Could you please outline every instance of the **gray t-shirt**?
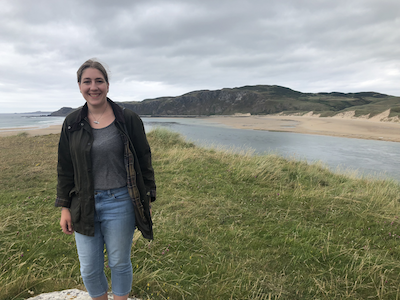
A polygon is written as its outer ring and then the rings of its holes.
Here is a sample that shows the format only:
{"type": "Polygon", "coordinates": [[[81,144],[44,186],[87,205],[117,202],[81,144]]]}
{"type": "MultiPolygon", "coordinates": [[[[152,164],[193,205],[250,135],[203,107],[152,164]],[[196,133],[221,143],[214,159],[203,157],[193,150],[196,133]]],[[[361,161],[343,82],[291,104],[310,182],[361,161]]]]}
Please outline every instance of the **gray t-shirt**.
{"type": "Polygon", "coordinates": [[[118,130],[113,121],[113,123],[104,128],[98,129],[92,129],[94,139],[91,151],[94,182],[94,190],[105,190],[119,188],[127,185],[127,179],[126,170],[124,164],[124,146],[118,130]]]}

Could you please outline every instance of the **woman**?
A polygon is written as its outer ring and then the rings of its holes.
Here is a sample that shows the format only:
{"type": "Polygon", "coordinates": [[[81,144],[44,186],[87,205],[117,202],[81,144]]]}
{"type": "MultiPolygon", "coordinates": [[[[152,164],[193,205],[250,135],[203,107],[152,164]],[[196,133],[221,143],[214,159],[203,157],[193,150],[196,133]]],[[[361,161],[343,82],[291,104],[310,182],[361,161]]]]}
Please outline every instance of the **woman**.
{"type": "Polygon", "coordinates": [[[94,60],[88,60],[77,71],[79,89],[86,101],[85,105],[67,116],[62,127],[58,151],[58,178],[56,206],[61,207],[61,219],[60,224],[65,235],[74,233],[80,262],[81,275],[86,288],[92,299],[100,300],[107,299],[108,283],[104,273],[104,244],[108,255],[108,265],[111,270],[112,289],[115,300],[127,299],[131,289],[133,273],[130,257],[133,234],[136,226],[145,238],[153,239],[152,223],[150,210],[152,201],[156,199],[156,188],[151,160],[151,153],[140,116],[127,109],[123,109],[108,98],[109,83],[107,72],[102,64],[94,60]]]}

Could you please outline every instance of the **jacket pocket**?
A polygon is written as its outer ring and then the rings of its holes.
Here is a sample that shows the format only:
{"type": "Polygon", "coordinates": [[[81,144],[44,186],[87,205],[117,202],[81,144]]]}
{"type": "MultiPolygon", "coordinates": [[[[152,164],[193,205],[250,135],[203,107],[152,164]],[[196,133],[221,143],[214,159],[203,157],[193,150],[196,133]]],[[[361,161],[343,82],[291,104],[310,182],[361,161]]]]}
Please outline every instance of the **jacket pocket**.
{"type": "Polygon", "coordinates": [[[69,197],[71,197],[76,196],[77,192],[75,191],[77,191],[75,187],[69,192],[69,197]]]}
{"type": "Polygon", "coordinates": [[[73,224],[79,222],[81,215],[81,207],[79,199],[77,195],[75,193],[72,198],[70,210],[71,214],[71,220],[73,224]]]}

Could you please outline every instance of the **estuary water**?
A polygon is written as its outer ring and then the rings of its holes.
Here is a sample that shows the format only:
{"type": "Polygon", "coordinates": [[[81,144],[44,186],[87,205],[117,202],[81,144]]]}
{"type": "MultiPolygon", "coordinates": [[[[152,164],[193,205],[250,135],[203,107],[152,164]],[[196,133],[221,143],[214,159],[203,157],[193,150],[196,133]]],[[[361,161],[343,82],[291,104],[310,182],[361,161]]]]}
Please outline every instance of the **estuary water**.
{"type": "MultiPolygon", "coordinates": [[[[273,132],[242,129],[236,129],[223,125],[200,119],[190,118],[142,118],[147,132],[156,127],[164,127],[183,135],[185,139],[203,147],[211,147],[228,149],[232,151],[245,151],[250,150],[257,154],[263,154],[274,153],[291,159],[304,160],[310,163],[320,161],[335,172],[356,171],[360,176],[367,175],[383,178],[391,178],[400,182],[400,143],[370,140],[355,139],[283,132],[273,132]]],[[[45,127],[62,124],[64,117],[49,117],[34,113],[32,114],[0,114],[0,131],[7,131],[17,127],[45,127]]]]}
{"type": "Polygon", "coordinates": [[[400,182],[400,143],[392,142],[335,137],[283,132],[274,132],[232,128],[227,126],[199,119],[189,118],[142,118],[147,132],[155,127],[164,127],[181,134],[188,140],[200,146],[225,148],[234,151],[244,151],[251,150],[258,154],[274,153],[289,158],[304,160],[311,163],[320,161],[333,171],[338,172],[351,172],[356,171],[359,176],[372,176],[382,178],[390,178],[400,182]]]}

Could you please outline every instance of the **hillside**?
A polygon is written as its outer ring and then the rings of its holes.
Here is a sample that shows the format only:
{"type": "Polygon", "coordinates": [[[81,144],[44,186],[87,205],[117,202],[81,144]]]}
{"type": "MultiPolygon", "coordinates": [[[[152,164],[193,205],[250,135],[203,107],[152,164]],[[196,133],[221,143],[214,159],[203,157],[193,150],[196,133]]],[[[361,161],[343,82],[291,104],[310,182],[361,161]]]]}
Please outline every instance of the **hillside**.
{"type": "MultiPolygon", "coordinates": [[[[236,88],[227,88],[212,91],[208,90],[195,91],[176,97],[163,97],[152,99],[147,99],[140,102],[120,102],[122,106],[129,108],[141,115],[163,116],[174,115],[229,115],[237,113],[265,114],[286,113],[302,113],[313,111],[324,116],[330,116],[350,110],[355,110],[355,116],[367,114],[371,117],[391,108],[391,117],[400,114],[400,97],[396,97],[373,92],[347,93],[334,92],[330,93],[304,93],[279,86],[259,85],[257,86],[247,86],[236,88]]],[[[51,115],[65,115],[74,109],[64,107],[51,115]]]]}
{"type": "MultiPolygon", "coordinates": [[[[241,155],[228,152],[201,148],[183,140],[178,134],[162,129],[156,129],[148,134],[157,184],[157,198],[152,211],[155,239],[149,243],[136,231],[132,248],[133,276],[133,289],[129,297],[157,300],[213,300],[250,299],[254,300],[333,299],[363,300],[368,299],[400,299],[400,234],[399,203],[400,185],[396,182],[332,173],[320,164],[309,165],[304,161],[288,160],[276,155],[241,155]]],[[[66,235],[60,231],[59,221],[60,211],[54,207],[57,178],[56,174],[58,134],[31,137],[24,135],[0,138],[0,264],[0,300],[21,300],[44,293],[74,288],[83,289],[74,236],[66,235]]],[[[106,274],[109,279],[112,271],[106,267],[106,274]]]]}

